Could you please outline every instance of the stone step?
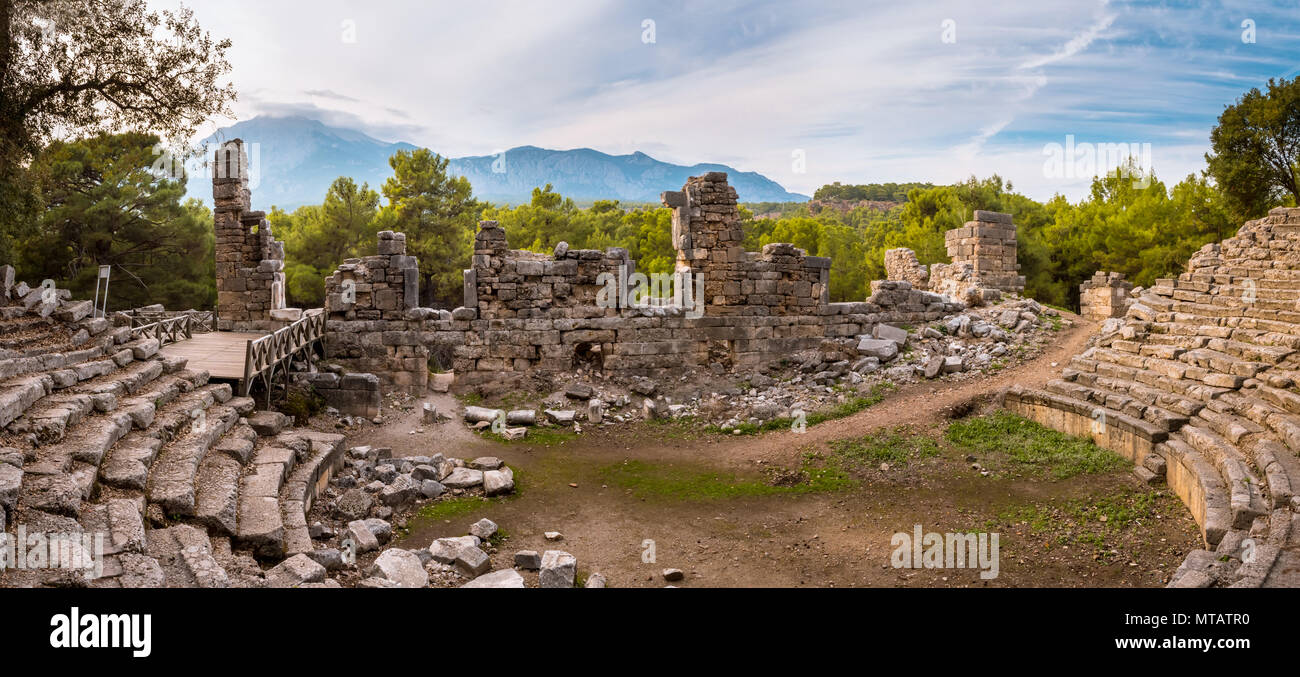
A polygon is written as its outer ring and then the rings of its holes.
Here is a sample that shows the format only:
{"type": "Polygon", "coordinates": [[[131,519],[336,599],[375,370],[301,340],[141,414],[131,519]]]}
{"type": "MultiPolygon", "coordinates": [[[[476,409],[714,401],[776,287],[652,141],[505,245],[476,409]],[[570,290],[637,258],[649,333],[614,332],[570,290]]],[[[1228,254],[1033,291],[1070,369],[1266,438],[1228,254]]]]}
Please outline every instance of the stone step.
{"type": "Polygon", "coordinates": [[[311,552],[314,548],[308,529],[306,515],[310,512],[318,491],[344,463],[344,435],[304,431],[296,434],[310,441],[310,450],[303,461],[294,468],[285,481],[279,495],[282,522],[285,530],[284,543],[286,556],[311,552]]]}
{"type": "Polygon", "coordinates": [[[195,515],[196,491],[195,482],[198,468],[209,449],[238,422],[240,415],[235,409],[224,405],[215,405],[206,411],[201,425],[194,425],[162,447],[150,468],[146,488],[146,494],[150,503],[159,505],[164,514],[187,517],[195,515]]]}
{"type": "Polygon", "coordinates": [[[147,554],[157,560],[164,576],[164,586],[171,588],[224,588],[229,586],[229,576],[213,556],[209,537],[204,531],[189,525],[177,525],[161,529],[154,529],[146,532],[147,554]]]}
{"type": "MultiPolygon", "coordinates": [[[[48,394],[32,405],[22,417],[8,426],[11,432],[35,434],[37,444],[48,444],[60,441],[69,429],[89,413],[88,404],[95,411],[103,413],[120,409],[130,414],[135,425],[140,428],[147,427],[153,409],[134,400],[122,401],[124,397],[153,382],[162,372],[158,363],[138,362],[127,368],[103,374],[69,388],[48,394]]],[[[57,381],[58,371],[51,375],[57,381]]]]}
{"type": "Polygon", "coordinates": [[[1267,509],[1261,493],[1261,484],[1248,464],[1245,454],[1230,443],[1210,430],[1204,420],[1199,417],[1193,419],[1195,424],[1184,426],[1179,432],[1181,439],[1202,453],[1203,457],[1219,470],[1229,491],[1229,505],[1232,515],[1231,527],[1248,528],[1254,519],[1266,513],[1267,509]]]}
{"type": "Polygon", "coordinates": [[[115,555],[123,553],[143,553],[145,548],[145,528],[140,505],[135,501],[123,498],[113,498],[98,504],[85,506],[80,522],[87,532],[105,534],[104,551],[105,555],[115,555]]]}
{"type": "Polygon", "coordinates": [[[29,452],[30,457],[24,465],[24,471],[30,475],[56,475],[68,473],[74,460],[98,466],[108,450],[132,428],[131,417],[122,411],[87,417],[57,443],[37,448],[29,452]]]}
{"type": "Polygon", "coordinates": [[[195,521],[207,527],[211,533],[230,536],[236,533],[238,496],[241,472],[243,467],[239,460],[226,453],[209,453],[200,464],[195,481],[195,521]]]}
{"type": "Polygon", "coordinates": [[[1170,485],[1191,510],[1201,528],[1205,543],[1216,546],[1234,523],[1229,501],[1229,491],[1220,472],[1195,448],[1178,438],[1171,437],[1157,447],[1157,453],[1164,457],[1168,465],[1167,480],[1170,485]]]}
{"type": "Polygon", "coordinates": [[[162,447],[188,428],[196,427],[203,422],[199,419],[215,403],[230,399],[230,388],[228,384],[201,387],[178,396],[181,387],[192,388],[193,382],[181,377],[167,377],[147,394],[141,396],[140,406],[153,407],[152,401],[165,402],[150,419],[150,423],[145,429],[130,433],[114,447],[100,467],[100,481],[107,485],[123,489],[145,490],[150,468],[162,447]]]}
{"type": "MultiPolygon", "coordinates": [[[[99,346],[76,348],[69,346],[65,351],[43,350],[30,355],[22,355],[6,356],[0,360],[0,388],[9,385],[15,378],[42,373],[61,371],[71,372],[71,368],[88,361],[100,359],[105,356],[105,349],[99,346]]],[[[27,340],[21,340],[25,345],[27,340]]]]}
{"type": "MultiPolygon", "coordinates": [[[[1089,385],[1059,380],[1049,381],[1045,386],[1047,390],[1080,400],[1091,402],[1111,410],[1121,412],[1134,418],[1144,420],[1167,432],[1177,429],[1188,421],[1188,417],[1125,394],[1124,389],[1130,389],[1143,396],[1152,396],[1152,392],[1135,383],[1110,382],[1114,389],[1099,388],[1089,385]]],[[[1157,393],[1162,396],[1168,393],[1157,393]]]]}
{"type": "MultiPolygon", "coordinates": [[[[1223,352],[1207,348],[1188,351],[1179,356],[1179,361],[1221,374],[1245,378],[1252,378],[1269,365],[1257,362],[1243,360],[1223,352]]],[[[1205,381],[1214,385],[1219,384],[1209,380],[1210,374],[1199,379],[1189,373],[1189,377],[1205,381]]],[[[1241,387],[1238,385],[1226,387],[1241,387]]]]}
{"type": "Polygon", "coordinates": [[[55,389],[53,378],[48,375],[39,375],[21,378],[0,390],[0,427],[5,427],[24,414],[26,410],[55,389]]]}

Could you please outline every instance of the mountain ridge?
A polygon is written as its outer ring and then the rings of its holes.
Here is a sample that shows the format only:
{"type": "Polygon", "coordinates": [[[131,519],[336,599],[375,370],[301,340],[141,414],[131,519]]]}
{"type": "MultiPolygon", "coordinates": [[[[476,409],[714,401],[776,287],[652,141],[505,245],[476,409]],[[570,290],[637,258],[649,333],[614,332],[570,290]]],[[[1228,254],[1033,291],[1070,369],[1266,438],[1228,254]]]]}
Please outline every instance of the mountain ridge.
{"type": "MultiPolygon", "coordinates": [[[[586,147],[558,151],[525,144],[497,154],[449,158],[449,172],[469,179],[476,198],[499,204],[517,204],[529,202],[533,188],[550,184],[557,193],[581,202],[612,198],[628,203],[658,203],[660,192],[678,189],[688,177],[712,171],[725,171],[743,202],[804,202],[810,197],[787,191],[781,185],[757,172],[743,172],[721,163],[699,163],[688,166],[659,161],[640,150],[617,156],[586,147]]],[[[377,190],[391,174],[387,159],[398,150],[411,150],[419,147],[405,142],[384,142],[352,129],[332,126],[305,116],[268,116],[261,115],[218,130],[201,141],[204,145],[241,137],[249,149],[256,202],[268,208],[273,205],[289,211],[305,204],[320,204],[332,180],[346,175],[377,190]]],[[[192,181],[187,193],[210,204],[211,198],[205,181],[192,181]]]]}

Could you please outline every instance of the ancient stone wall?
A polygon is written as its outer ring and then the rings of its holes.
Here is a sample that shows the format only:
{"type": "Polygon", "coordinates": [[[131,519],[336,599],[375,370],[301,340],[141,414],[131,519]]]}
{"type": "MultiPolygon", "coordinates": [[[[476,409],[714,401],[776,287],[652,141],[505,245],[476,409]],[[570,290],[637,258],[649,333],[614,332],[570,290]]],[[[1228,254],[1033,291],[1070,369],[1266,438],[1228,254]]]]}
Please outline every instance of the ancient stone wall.
{"type": "Polygon", "coordinates": [[[714,316],[737,315],[791,315],[811,313],[829,301],[829,259],[811,256],[789,244],[768,244],[759,252],[746,252],[735,190],[727,184],[727,174],[712,172],[699,177],[691,177],[681,191],[664,192],[661,197],[663,204],[673,209],[672,232],[679,271],[687,271],[703,284],[706,313],[714,316]]]}
{"type": "Polygon", "coordinates": [[[213,180],[216,280],[218,293],[218,330],[239,331],[275,330],[300,316],[301,310],[285,308],[284,243],[275,240],[264,212],[251,210],[251,196],[248,186],[248,157],[239,138],[222,145],[213,159],[213,180]]]}
{"type": "Polygon", "coordinates": [[[1080,285],[1080,315],[1086,319],[1097,321],[1106,319],[1123,317],[1127,310],[1130,301],[1129,296],[1133,288],[1132,283],[1125,280],[1122,273],[1112,272],[1108,273],[1099,271],[1091,278],[1080,285]]]}
{"type": "Polygon", "coordinates": [[[559,373],[583,366],[598,368],[611,375],[661,375],[717,365],[723,368],[753,366],[786,358],[795,352],[818,346],[823,339],[869,334],[877,324],[922,324],[958,311],[963,305],[900,283],[873,288],[873,298],[857,303],[827,303],[830,259],[812,257],[789,244],[770,244],[761,252],[745,252],[733,192],[722,173],[689,179],[682,192],[666,193],[663,200],[674,208],[674,241],[680,245],[677,272],[662,283],[662,301],[643,298],[639,290],[654,287],[655,279],[640,274],[624,249],[572,250],[562,242],[551,255],[510,249],[506,232],[496,222],[484,221],[476,235],[472,267],[465,271],[465,305],[450,311],[413,307],[418,294],[416,278],[397,271],[415,270],[416,262],[396,246],[402,234],[381,234],[381,256],[346,261],[327,282],[327,349],[330,358],[353,370],[374,373],[387,385],[423,391],[431,359],[455,370],[457,388],[559,373]],[[345,283],[356,296],[344,298],[345,283]]]}
{"type": "Polygon", "coordinates": [[[908,248],[896,248],[885,251],[885,259],[886,279],[893,280],[907,281],[914,289],[926,290],[930,288],[930,273],[926,266],[920,263],[914,251],[908,248]]]}
{"type": "Polygon", "coordinates": [[[1002,292],[1022,294],[1026,279],[1019,274],[1018,253],[1016,230],[1010,214],[975,210],[974,219],[960,228],[950,230],[945,233],[947,253],[956,267],[945,266],[939,271],[940,265],[931,267],[931,288],[938,292],[940,279],[955,281],[953,286],[963,288],[965,280],[978,287],[998,290],[1002,292]],[[959,264],[969,264],[968,268],[959,264]]]}
{"type": "Polygon", "coordinates": [[[331,372],[309,372],[293,375],[299,383],[310,386],[324,401],[327,406],[334,407],[343,415],[356,416],[372,419],[380,415],[381,405],[381,382],[376,375],[369,373],[359,373],[339,374],[331,372]]]}
{"type": "Polygon", "coordinates": [[[384,231],[378,234],[378,253],[372,256],[348,259],[326,280],[326,300],[327,326],[325,340],[326,353],[330,358],[346,362],[351,370],[379,375],[386,384],[421,393],[427,383],[429,350],[418,331],[423,318],[439,317],[438,311],[417,308],[419,275],[417,258],[406,254],[405,234],[384,231]]]}

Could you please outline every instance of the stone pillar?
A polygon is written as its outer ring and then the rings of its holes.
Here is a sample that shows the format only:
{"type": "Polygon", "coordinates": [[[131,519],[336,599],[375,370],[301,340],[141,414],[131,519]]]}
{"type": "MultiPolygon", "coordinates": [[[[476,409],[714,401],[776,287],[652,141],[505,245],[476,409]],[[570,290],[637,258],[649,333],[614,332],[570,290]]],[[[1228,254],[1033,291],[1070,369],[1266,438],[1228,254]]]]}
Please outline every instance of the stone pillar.
{"type": "Polygon", "coordinates": [[[945,235],[947,252],[954,264],[966,263],[970,265],[978,286],[1021,295],[1025,285],[1025,278],[1018,273],[1016,230],[1010,214],[975,210],[974,219],[960,228],[949,230],[945,235]]]}
{"type": "Polygon", "coordinates": [[[673,243],[677,253],[678,271],[690,270],[693,277],[704,279],[705,307],[743,305],[748,301],[740,292],[741,268],[747,258],[743,243],[744,235],[739,216],[737,192],[727,182],[727,173],[711,172],[702,176],[689,178],[682,191],[671,191],[660,194],[663,204],[673,209],[672,227],[673,243]]]}
{"type": "Polygon", "coordinates": [[[284,320],[272,318],[272,311],[285,309],[283,261],[284,257],[283,243],[275,240],[264,212],[251,210],[251,196],[248,186],[248,157],[244,150],[242,140],[236,139],[222,145],[215,154],[212,168],[213,181],[216,279],[217,283],[219,330],[272,330],[282,326],[284,320]]]}

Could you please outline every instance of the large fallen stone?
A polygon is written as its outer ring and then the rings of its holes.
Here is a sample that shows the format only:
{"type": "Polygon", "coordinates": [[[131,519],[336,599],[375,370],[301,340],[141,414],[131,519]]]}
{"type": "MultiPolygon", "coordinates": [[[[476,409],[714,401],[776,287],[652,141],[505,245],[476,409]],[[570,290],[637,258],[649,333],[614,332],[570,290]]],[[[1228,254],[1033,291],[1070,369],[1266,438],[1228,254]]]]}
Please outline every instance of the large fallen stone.
{"type": "Polygon", "coordinates": [[[454,563],[459,572],[468,577],[476,577],[488,572],[491,564],[488,555],[478,547],[462,547],[457,554],[454,563]]]}
{"type": "Polygon", "coordinates": [[[470,534],[482,540],[486,540],[492,537],[498,530],[498,525],[490,519],[484,518],[470,526],[469,532],[470,534]]]}
{"type": "Polygon", "coordinates": [[[462,537],[436,539],[430,546],[429,550],[433,560],[443,564],[453,564],[462,549],[469,548],[477,548],[479,541],[475,536],[464,536],[462,537]]]}
{"type": "Polygon", "coordinates": [[[589,385],[580,383],[571,385],[566,389],[565,393],[566,397],[573,399],[588,400],[593,396],[594,392],[593,388],[589,385]]]}
{"type": "Polygon", "coordinates": [[[247,424],[260,436],[271,436],[278,435],[288,424],[288,419],[283,413],[272,411],[257,411],[247,417],[247,424]]]}
{"type": "Polygon", "coordinates": [[[561,410],[547,409],[544,412],[549,419],[556,424],[567,425],[574,423],[576,419],[576,411],[572,410],[561,410]]]}
{"type": "Polygon", "coordinates": [[[466,588],[522,588],[526,587],[522,576],[513,569],[504,569],[482,575],[459,587],[466,588]]]}
{"type": "Polygon", "coordinates": [[[906,330],[886,324],[876,324],[873,330],[873,335],[876,339],[889,340],[894,342],[900,348],[905,344],[909,333],[906,330]]]}
{"type": "Polygon", "coordinates": [[[382,504],[391,507],[396,508],[414,500],[420,496],[421,486],[412,479],[410,475],[397,475],[391,484],[386,485],[379,493],[379,499],[382,504]]]}
{"type": "Polygon", "coordinates": [[[326,568],[305,554],[299,554],[287,559],[266,572],[266,579],[269,587],[280,588],[286,588],[297,587],[305,583],[318,582],[324,580],[326,573],[326,568]]]}
{"type": "Polygon", "coordinates": [[[857,352],[861,355],[876,358],[883,362],[887,362],[897,356],[898,352],[898,344],[891,340],[868,338],[863,337],[860,341],[857,347],[857,352]]]}
{"type": "Polygon", "coordinates": [[[513,471],[508,467],[504,467],[499,470],[488,471],[483,473],[483,485],[485,495],[489,497],[511,493],[514,489],[513,471]]]}
{"type": "Polygon", "coordinates": [[[465,421],[470,423],[491,422],[496,420],[504,416],[504,410],[473,406],[466,406],[464,416],[465,421]]]}
{"type": "Polygon", "coordinates": [[[334,514],[341,519],[349,521],[361,519],[365,517],[373,506],[374,500],[371,494],[360,488],[353,487],[344,492],[335,503],[334,514]]]}
{"type": "Polygon", "coordinates": [[[524,410],[515,410],[509,411],[506,415],[506,423],[510,426],[518,426],[535,425],[537,421],[537,415],[535,410],[529,409],[524,410]]]}
{"type": "Polygon", "coordinates": [[[441,481],[445,487],[453,489],[466,489],[481,485],[484,480],[484,472],[464,467],[455,469],[441,481]]]}
{"type": "Polygon", "coordinates": [[[542,588],[573,588],[576,577],[576,557],[565,551],[549,550],[544,552],[542,557],[539,576],[539,583],[542,588]]]}
{"type": "Polygon", "coordinates": [[[341,543],[347,548],[347,544],[351,542],[354,554],[359,554],[379,549],[380,545],[375,535],[365,521],[355,520],[348,523],[342,535],[341,543]]]}
{"type": "Polygon", "coordinates": [[[468,463],[468,467],[478,470],[486,471],[499,469],[504,464],[498,457],[478,457],[468,463]]]}
{"type": "Polygon", "coordinates": [[[422,588],[428,586],[428,576],[422,565],[418,556],[410,551],[398,548],[385,550],[375,561],[371,572],[373,576],[386,579],[398,583],[401,588],[422,588]]]}

